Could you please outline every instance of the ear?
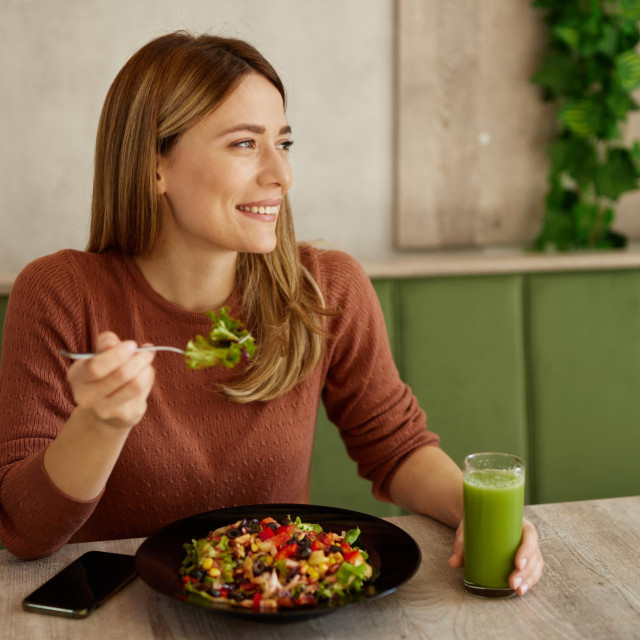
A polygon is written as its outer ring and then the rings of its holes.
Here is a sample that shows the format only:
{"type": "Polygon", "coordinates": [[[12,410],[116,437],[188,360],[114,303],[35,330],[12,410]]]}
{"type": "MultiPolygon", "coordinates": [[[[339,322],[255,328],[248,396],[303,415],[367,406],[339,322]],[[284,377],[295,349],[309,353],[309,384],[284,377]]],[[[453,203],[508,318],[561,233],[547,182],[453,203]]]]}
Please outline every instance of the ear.
{"type": "Polygon", "coordinates": [[[166,173],[168,162],[166,156],[161,155],[157,155],[156,164],[156,182],[157,194],[162,195],[166,193],[167,189],[166,177],[166,173]]]}

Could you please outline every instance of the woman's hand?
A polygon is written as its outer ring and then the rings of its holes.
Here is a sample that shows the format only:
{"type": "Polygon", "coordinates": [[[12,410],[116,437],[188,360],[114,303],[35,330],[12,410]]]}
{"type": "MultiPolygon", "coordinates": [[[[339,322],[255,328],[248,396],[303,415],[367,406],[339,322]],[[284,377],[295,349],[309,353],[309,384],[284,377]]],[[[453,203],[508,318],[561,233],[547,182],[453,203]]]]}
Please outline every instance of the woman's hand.
{"type": "Polygon", "coordinates": [[[136,353],[137,344],[133,341],[121,341],[113,332],[104,332],[97,337],[96,348],[99,355],[89,360],[76,362],[69,369],[67,377],[72,389],[74,399],[78,407],[90,412],[102,422],[116,428],[131,428],[141,420],[147,408],[147,398],[152,388],[156,373],[151,365],[154,356],[153,352],[136,353]]]}
{"type": "MultiPolygon", "coordinates": [[[[509,578],[509,585],[519,596],[523,596],[527,591],[539,581],[542,573],[544,562],[538,544],[538,535],[532,523],[524,518],[522,541],[515,558],[515,568],[509,578]]],[[[463,566],[463,523],[462,521],[457,530],[452,550],[452,554],[448,562],[451,567],[458,568],[463,566]]]]}

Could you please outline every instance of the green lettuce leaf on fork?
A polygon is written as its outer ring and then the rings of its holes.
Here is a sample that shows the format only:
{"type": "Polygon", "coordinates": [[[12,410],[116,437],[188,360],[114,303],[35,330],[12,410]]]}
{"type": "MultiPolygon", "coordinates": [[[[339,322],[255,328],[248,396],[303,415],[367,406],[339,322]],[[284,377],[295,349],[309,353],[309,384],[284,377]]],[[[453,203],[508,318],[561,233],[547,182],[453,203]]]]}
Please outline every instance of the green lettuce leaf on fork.
{"type": "Polygon", "coordinates": [[[217,312],[211,310],[206,314],[213,320],[208,336],[198,335],[187,343],[185,361],[189,369],[202,369],[220,364],[225,367],[232,368],[240,362],[244,354],[248,359],[254,355],[256,348],[255,341],[253,337],[241,322],[229,316],[229,307],[224,307],[217,312]]]}

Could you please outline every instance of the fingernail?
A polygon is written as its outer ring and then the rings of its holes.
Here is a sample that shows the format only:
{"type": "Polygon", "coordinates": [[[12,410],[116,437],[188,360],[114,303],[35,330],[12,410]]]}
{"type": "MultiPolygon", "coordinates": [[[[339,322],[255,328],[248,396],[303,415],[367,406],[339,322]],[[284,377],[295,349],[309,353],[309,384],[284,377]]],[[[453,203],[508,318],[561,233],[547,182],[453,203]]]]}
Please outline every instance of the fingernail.
{"type": "Polygon", "coordinates": [[[513,585],[514,590],[518,589],[518,588],[522,582],[522,577],[517,577],[514,581],[514,587],[513,585]]]}
{"type": "Polygon", "coordinates": [[[521,590],[521,595],[523,595],[527,592],[528,588],[528,584],[525,583],[522,587],[521,590]]]}
{"type": "Polygon", "coordinates": [[[519,563],[519,567],[520,569],[524,569],[526,566],[527,562],[527,558],[525,557],[524,557],[520,559],[519,563]]]}
{"type": "Polygon", "coordinates": [[[134,352],[137,348],[137,344],[135,341],[129,340],[125,342],[126,348],[126,350],[130,352],[134,352]]]}

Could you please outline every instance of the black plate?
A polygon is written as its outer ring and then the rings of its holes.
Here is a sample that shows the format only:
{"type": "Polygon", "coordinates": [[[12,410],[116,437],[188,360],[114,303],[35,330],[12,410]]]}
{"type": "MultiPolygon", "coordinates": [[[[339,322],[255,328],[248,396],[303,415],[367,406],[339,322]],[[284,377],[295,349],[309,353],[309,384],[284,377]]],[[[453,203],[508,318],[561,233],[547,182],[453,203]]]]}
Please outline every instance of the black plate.
{"type": "MultiPolygon", "coordinates": [[[[185,555],[183,544],[205,536],[212,530],[231,524],[244,517],[261,519],[269,516],[280,522],[288,515],[294,520],[298,515],[303,522],[320,524],[324,531],[343,532],[358,526],[362,533],[356,544],[368,552],[370,561],[378,572],[378,576],[373,583],[377,593],[366,598],[366,601],[383,597],[391,593],[411,578],[420,566],[421,552],[413,538],[400,528],[377,517],[358,512],[338,508],[300,504],[266,504],[234,507],[202,513],[174,522],[151,536],[140,546],[135,557],[136,568],[142,580],[157,591],[179,599],[182,590],[179,569],[185,555]]],[[[362,600],[339,605],[320,604],[311,608],[284,609],[273,612],[263,612],[231,606],[205,606],[207,610],[258,620],[295,620],[327,613],[359,604],[362,600]]]]}

